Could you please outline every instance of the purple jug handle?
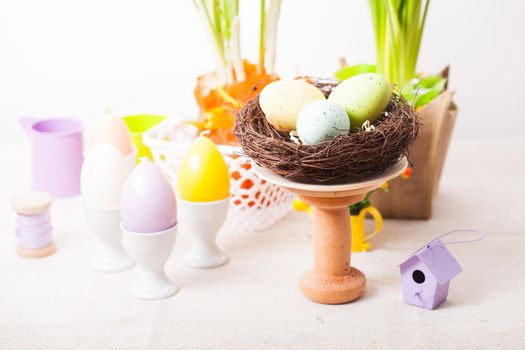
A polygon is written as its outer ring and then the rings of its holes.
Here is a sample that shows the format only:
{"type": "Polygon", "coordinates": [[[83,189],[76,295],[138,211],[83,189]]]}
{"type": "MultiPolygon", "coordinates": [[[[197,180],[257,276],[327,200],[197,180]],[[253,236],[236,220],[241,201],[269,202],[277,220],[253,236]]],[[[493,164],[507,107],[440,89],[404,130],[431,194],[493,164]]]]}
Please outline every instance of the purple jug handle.
{"type": "Polygon", "coordinates": [[[31,135],[32,127],[35,123],[39,121],[40,119],[33,117],[23,117],[18,119],[19,124],[21,125],[25,132],[29,135],[31,135]]]}

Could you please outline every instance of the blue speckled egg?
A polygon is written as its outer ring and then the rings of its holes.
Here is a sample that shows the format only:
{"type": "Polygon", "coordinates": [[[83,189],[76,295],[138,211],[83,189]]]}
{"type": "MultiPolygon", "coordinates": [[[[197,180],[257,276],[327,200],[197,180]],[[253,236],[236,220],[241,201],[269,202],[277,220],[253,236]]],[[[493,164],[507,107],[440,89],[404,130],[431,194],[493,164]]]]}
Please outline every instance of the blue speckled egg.
{"type": "Polygon", "coordinates": [[[309,103],[302,109],[297,120],[297,133],[302,143],[308,145],[317,144],[331,139],[340,134],[348,134],[350,127],[350,121],[344,108],[336,103],[326,100],[318,100],[309,103]]]}

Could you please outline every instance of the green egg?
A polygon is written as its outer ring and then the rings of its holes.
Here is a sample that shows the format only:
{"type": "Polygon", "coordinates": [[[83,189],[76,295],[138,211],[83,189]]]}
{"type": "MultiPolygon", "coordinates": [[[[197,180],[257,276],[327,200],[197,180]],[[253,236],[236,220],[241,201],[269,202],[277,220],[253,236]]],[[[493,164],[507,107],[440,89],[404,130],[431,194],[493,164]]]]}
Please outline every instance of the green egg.
{"type": "Polygon", "coordinates": [[[352,77],[343,81],[333,90],[328,99],[329,100],[344,107],[349,117],[352,127],[361,127],[364,122],[368,120],[372,123],[379,118],[382,112],[386,109],[391,97],[391,86],[385,77],[379,74],[373,73],[363,73],[352,77]]]}

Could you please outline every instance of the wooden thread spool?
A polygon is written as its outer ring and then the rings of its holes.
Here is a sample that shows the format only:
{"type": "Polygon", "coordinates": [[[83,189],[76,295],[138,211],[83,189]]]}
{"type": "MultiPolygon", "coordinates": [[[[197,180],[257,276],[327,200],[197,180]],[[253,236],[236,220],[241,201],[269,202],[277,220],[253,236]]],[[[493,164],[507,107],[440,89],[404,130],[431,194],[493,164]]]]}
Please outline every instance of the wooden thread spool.
{"type": "Polygon", "coordinates": [[[27,258],[41,258],[52,254],[56,251],[56,247],[53,241],[49,210],[52,202],[51,196],[44,192],[29,192],[15,196],[11,201],[12,208],[17,212],[17,224],[16,233],[18,241],[16,250],[19,256],[27,258]]]}
{"type": "Polygon", "coordinates": [[[310,299],[317,302],[327,304],[337,304],[346,303],[358,298],[364,293],[366,285],[365,275],[359,270],[350,266],[351,242],[351,236],[348,206],[357,203],[365,197],[366,191],[354,194],[338,193],[342,197],[318,197],[319,193],[308,193],[304,191],[295,189],[291,191],[298,194],[302,200],[314,207],[313,230],[314,260],[314,269],[304,273],[300,281],[301,290],[310,299]]]}

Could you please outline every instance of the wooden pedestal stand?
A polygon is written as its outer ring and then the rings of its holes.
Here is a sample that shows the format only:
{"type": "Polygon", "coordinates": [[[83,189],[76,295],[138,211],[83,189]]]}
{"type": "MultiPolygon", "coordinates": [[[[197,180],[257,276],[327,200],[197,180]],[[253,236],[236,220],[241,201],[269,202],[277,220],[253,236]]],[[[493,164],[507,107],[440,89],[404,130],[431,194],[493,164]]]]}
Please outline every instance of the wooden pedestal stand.
{"type": "Polygon", "coordinates": [[[407,166],[407,161],[404,159],[380,176],[374,177],[362,182],[337,185],[323,185],[307,184],[291,181],[275,174],[267,169],[254,165],[254,171],[261,178],[284,188],[297,195],[305,202],[314,207],[313,231],[314,257],[315,264],[314,269],[305,273],[302,277],[300,283],[301,289],[306,296],[313,301],[325,304],[340,304],[352,301],[360,297],[364,293],[366,281],[365,274],[350,265],[351,243],[351,232],[348,206],[356,203],[363,199],[369,191],[376,189],[383,183],[401,174],[407,166]]]}

